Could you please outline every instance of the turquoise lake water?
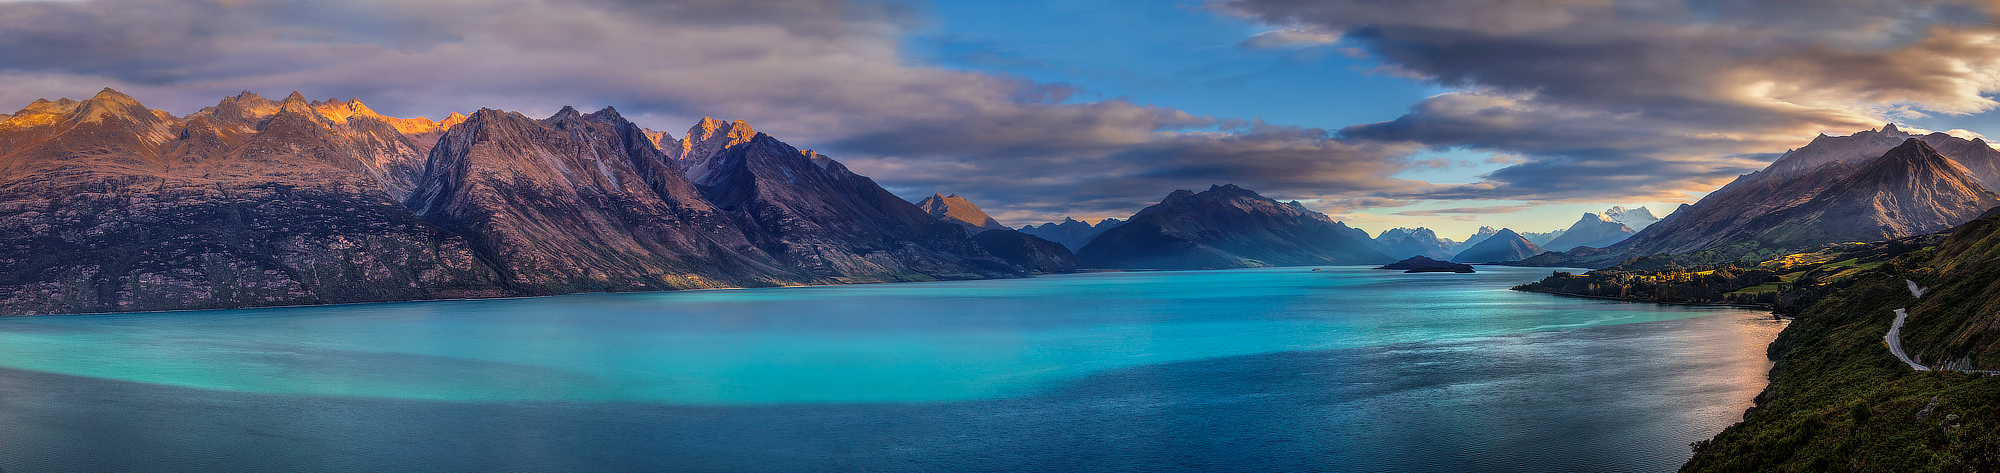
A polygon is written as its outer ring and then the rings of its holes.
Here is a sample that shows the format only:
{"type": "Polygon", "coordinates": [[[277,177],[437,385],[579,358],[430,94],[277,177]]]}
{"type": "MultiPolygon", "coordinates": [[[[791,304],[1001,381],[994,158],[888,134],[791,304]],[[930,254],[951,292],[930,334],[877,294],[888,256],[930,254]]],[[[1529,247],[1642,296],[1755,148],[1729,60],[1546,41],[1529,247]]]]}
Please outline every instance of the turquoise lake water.
{"type": "Polygon", "coordinates": [[[1547,274],[1548,269],[1484,267],[1476,274],[1410,274],[1345,267],[1060,275],[1008,280],[617,294],[217,311],[3,318],[0,325],[0,468],[9,473],[70,469],[547,471],[551,470],[864,471],[992,470],[1312,470],[1343,471],[1584,470],[1671,471],[1687,454],[1687,444],[1734,422],[1763,383],[1763,348],[1780,327],[1762,312],[1584,300],[1505,290],[1547,274]]]}

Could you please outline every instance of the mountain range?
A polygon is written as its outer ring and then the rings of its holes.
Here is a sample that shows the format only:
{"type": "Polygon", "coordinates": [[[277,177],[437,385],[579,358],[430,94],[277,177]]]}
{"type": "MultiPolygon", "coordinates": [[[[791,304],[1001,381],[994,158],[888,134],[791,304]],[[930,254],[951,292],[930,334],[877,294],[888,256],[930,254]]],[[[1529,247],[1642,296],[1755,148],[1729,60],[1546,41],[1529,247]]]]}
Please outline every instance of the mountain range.
{"type": "Polygon", "coordinates": [[[296,94],[274,101],[246,92],[184,117],[146,108],[127,95],[108,89],[87,100],[38,101],[0,122],[0,274],[0,313],[16,314],[188,309],[633,290],[1008,277],[1028,272],[983,250],[961,227],[940,221],[829,158],[793,148],[742,123],[702,120],[682,140],[640,129],[609,108],[586,114],[567,108],[543,120],[491,109],[441,121],[383,117],[356,100],[311,102],[296,94]]]}
{"type": "Polygon", "coordinates": [[[1842,137],[1821,135],[1808,145],[1789,152],[1762,171],[1742,176],[1693,204],[1681,208],[1622,242],[1603,248],[1579,248],[1566,253],[1550,253],[1522,262],[1528,265],[1606,267],[1637,256],[1676,255],[1694,263],[1760,258],[1831,243],[1876,241],[1940,231],[1969,220],[2000,202],[1984,183],[2000,181],[2000,153],[1978,138],[1969,140],[1940,133],[1916,136],[1890,126],[1842,137]]]}
{"type": "Polygon", "coordinates": [[[1095,225],[1066,217],[1062,223],[1051,222],[1040,225],[1024,225],[1019,231],[1059,243],[1073,251],[1079,250],[1097,236],[1107,230],[1123,223],[1119,218],[1108,218],[1101,220],[1095,225]]]}
{"type": "Polygon", "coordinates": [[[1603,247],[1620,242],[1636,233],[1632,228],[1611,218],[1607,214],[1586,213],[1574,224],[1561,232],[1559,236],[1542,243],[1543,248],[1554,251],[1568,251],[1580,246],[1603,247]]]}
{"type": "Polygon", "coordinates": [[[1294,201],[1282,203],[1234,185],[1218,185],[1199,193],[1188,190],[1176,190],[1160,202],[1133,215],[1131,219],[1102,233],[1077,252],[1078,261],[1086,267],[1121,269],[1204,269],[1323,264],[1385,264],[1398,261],[1349,236],[1353,230],[1294,201]]]}
{"type": "Polygon", "coordinates": [[[1891,126],[1843,137],[1825,136],[1657,221],[1645,207],[1587,214],[1568,229],[1538,235],[1485,227],[1461,244],[1425,228],[1396,228],[1375,237],[1293,202],[1282,203],[1233,185],[1177,191],[1126,220],[1076,221],[1008,229],[962,196],[936,194],[913,205],[830,157],[792,146],[741,122],[702,118],[681,137],[639,127],[609,107],[588,113],[567,107],[544,119],[490,108],[440,119],[384,117],[356,99],[309,101],[296,92],[278,101],[245,92],[183,117],[145,107],[133,98],[107,88],[87,100],[38,100],[0,120],[0,314],[188,309],[621,291],[1015,277],[1090,269],[1171,269],[1386,263],[1414,256],[1443,260],[1602,267],[1633,257],[1666,253],[1728,259],[1842,241],[1873,241],[1943,230],[2000,203],[1986,183],[2000,181],[2000,154],[1982,142],[1942,134],[1910,135],[1891,126]]]}
{"type": "Polygon", "coordinates": [[[1419,227],[1414,229],[1408,228],[1396,228],[1382,232],[1373,242],[1378,244],[1375,249],[1400,260],[1416,256],[1422,256],[1441,261],[1451,259],[1458,244],[1448,239],[1439,238],[1431,229],[1419,227]]]}

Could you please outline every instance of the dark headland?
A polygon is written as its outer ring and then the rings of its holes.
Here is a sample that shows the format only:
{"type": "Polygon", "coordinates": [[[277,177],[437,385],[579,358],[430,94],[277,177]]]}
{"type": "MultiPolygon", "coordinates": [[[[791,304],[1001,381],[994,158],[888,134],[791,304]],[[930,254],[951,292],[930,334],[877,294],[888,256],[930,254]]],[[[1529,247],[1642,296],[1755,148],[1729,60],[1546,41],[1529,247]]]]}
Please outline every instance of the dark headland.
{"type": "Polygon", "coordinates": [[[1439,261],[1422,255],[1418,255],[1387,265],[1379,267],[1374,269],[1404,269],[1406,273],[1436,272],[1475,273],[1473,266],[1467,264],[1439,261]]]}

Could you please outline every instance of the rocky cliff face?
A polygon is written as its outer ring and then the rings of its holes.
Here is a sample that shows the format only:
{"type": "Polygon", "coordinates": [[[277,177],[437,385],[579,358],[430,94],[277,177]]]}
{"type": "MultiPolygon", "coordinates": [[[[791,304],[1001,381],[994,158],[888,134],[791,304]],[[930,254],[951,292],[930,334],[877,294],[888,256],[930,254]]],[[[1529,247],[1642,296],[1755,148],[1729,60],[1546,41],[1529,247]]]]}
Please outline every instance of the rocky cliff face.
{"type": "Polygon", "coordinates": [[[1543,253],[1543,249],[1527,240],[1511,230],[1503,228],[1453,257],[1451,261],[1469,263],[1509,262],[1522,260],[1543,253]]]}
{"type": "Polygon", "coordinates": [[[1555,251],[1568,251],[1580,246],[1586,246],[1594,248],[1603,248],[1622,241],[1636,233],[1633,229],[1610,218],[1606,214],[1585,213],[1580,220],[1567,229],[1559,236],[1542,245],[1545,249],[1555,251]]]}
{"type": "Polygon", "coordinates": [[[397,173],[392,163],[413,146],[367,119],[338,123],[321,116],[300,96],[274,102],[246,95],[183,119],[145,108],[130,97],[108,89],[87,101],[38,101],[0,125],[0,264],[0,315],[236,307],[504,295],[494,272],[479,261],[465,238],[432,226],[404,208],[377,174],[397,173]]]}
{"type": "Polygon", "coordinates": [[[1198,193],[1186,190],[1175,191],[1158,204],[1146,208],[1121,225],[1108,230],[1078,252],[1078,262],[1085,267],[1106,268],[1200,269],[1323,264],[1383,264],[1396,261],[1343,234],[1330,219],[1295,202],[1281,203],[1233,185],[1223,185],[1198,193]]]}
{"type": "Polygon", "coordinates": [[[916,204],[927,213],[937,219],[965,227],[969,233],[977,233],[989,230],[1002,230],[1008,228],[988,215],[970,201],[954,194],[949,196],[935,194],[916,204]]]}

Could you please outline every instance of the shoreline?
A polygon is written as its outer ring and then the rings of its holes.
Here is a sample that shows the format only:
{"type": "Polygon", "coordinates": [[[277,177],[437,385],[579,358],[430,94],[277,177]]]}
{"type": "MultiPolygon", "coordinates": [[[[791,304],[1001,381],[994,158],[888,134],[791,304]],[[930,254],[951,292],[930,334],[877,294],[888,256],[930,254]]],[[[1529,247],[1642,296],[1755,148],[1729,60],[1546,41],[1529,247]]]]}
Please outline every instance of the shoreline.
{"type": "Polygon", "coordinates": [[[1726,307],[1748,309],[1775,310],[1773,306],[1761,304],[1739,304],[1720,302],[1709,303],[1705,302],[1688,302],[1658,301],[1643,299],[1600,296],[1528,289],[1509,289],[1514,291],[1537,293],[1568,297],[1605,300],[1633,303],[1650,303],[1664,305],[1675,305],[1705,307],[1726,307]]]}

